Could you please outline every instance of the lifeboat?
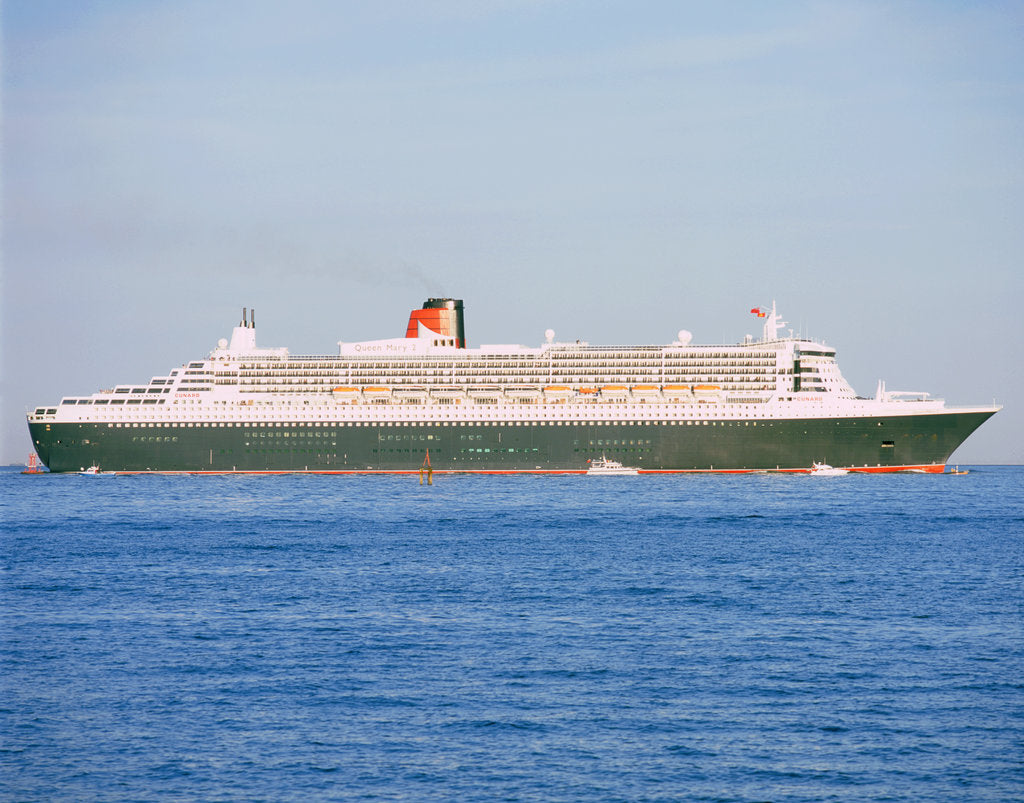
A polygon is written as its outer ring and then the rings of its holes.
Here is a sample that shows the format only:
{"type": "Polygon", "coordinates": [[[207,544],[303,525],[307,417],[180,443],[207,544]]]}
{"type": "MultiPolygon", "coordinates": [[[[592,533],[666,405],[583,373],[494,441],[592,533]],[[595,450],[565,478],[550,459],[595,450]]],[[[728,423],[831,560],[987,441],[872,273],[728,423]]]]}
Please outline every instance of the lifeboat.
{"type": "Polygon", "coordinates": [[[610,385],[602,386],[601,390],[602,394],[608,396],[625,396],[628,392],[628,387],[624,385],[610,385]]]}
{"type": "Polygon", "coordinates": [[[598,393],[598,388],[594,387],[583,387],[579,389],[579,394],[592,395],[598,393]]]}
{"type": "Polygon", "coordinates": [[[465,391],[462,387],[454,386],[443,386],[439,387],[431,388],[431,395],[437,398],[460,398],[465,396],[465,391]]]}
{"type": "Polygon", "coordinates": [[[648,396],[657,395],[660,389],[657,385],[647,384],[640,384],[632,387],[632,394],[639,396],[648,396]]]}
{"type": "Polygon", "coordinates": [[[332,389],[332,393],[336,396],[341,397],[353,397],[359,394],[361,390],[357,387],[347,386],[339,386],[332,389]]]}
{"type": "Polygon", "coordinates": [[[370,397],[383,397],[390,396],[392,392],[391,387],[379,386],[366,386],[363,390],[364,395],[370,397]]]}
{"type": "Polygon", "coordinates": [[[719,385],[709,384],[697,384],[699,385],[694,385],[693,390],[695,394],[717,394],[721,392],[721,388],[719,385]]]}
{"type": "Polygon", "coordinates": [[[420,386],[409,386],[411,387],[396,388],[393,392],[396,397],[406,399],[425,399],[427,396],[427,388],[420,386]]]}
{"type": "Polygon", "coordinates": [[[666,393],[690,393],[690,386],[686,385],[672,384],[668,384],[663,387],[663,391],[666,393]]]}
{"type": "Polygon", "coordinates": [[[557,398],[566,398],[572,395],[572,390],[569,386],[559,385],[549,385],[544,388],[544,395],[548,397],[557,398]]]}
{"type": "Polygon", "coordinates": [[[540,387],[530,386],[519,386],[515,387],[508,387],[505,391],[506,395],[512,398],[535,398],[539,396],[541,392],[540,387]]]}

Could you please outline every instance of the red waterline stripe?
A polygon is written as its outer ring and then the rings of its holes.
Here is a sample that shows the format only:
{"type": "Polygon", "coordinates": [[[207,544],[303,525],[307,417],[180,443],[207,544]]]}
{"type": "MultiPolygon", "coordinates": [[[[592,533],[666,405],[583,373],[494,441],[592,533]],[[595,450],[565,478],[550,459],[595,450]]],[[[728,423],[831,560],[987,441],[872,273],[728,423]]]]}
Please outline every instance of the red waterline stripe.
{"type": "MultiPolygon", "coordinates": [[[[110,472],[119,475],[142,475],[146,474],[175,476],[184,475],[207,476],[242,475],[259,475],[274,476],[300,474],[321,475],[420,475],[420,469],[404,470],[327,470],[244,470],[118,471],[110,472]]],[[[771,469],[641,469],[638,474],[742,474],[787,473],[801,474],[810,473],[811,469],[803,468],[771,469]]],[[[496,475],[585,475],[586,469],[483,470],[463,469],[433,469],[433,474],[453,475],[464,474],[496,475]]],[[[939,474],[945,472],[946,464],[928,464],[924,465],[839,467],[854,473],[882,473],[919,472],[939,474]]]]}

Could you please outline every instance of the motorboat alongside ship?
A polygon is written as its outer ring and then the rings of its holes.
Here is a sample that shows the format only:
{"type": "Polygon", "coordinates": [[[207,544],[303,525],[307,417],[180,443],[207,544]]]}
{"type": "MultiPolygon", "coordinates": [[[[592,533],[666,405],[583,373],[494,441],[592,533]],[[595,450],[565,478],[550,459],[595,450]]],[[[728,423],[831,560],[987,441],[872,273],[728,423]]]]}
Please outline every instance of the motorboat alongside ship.
{"type": "Polygon", "coordinates": [[[27,415],[32,444],[51,472],[78,472],[95,465],[116,472],[225,472],[416,473],[429,450],[434,472],[519,473],[585,473],[601,458],[636,467],[640,473],[804,471],[822,454],[840,469],[869,472],[907,471],[942,472],[951,453],[999,406],[950,407],[926,394],[887,392],[882,382],[873,398],[858,397],[840,373],[835,350],[824,343],[782,334],[783,321],[774,308],[751,310],[764,320],[763,336],[725,345],[694,345],[689,331],[662,345],[610,346],[558,341],[549,329],[541,346],[497,345],[466,346],[463,302],[448,298],[432,298],[411,313],[404,337],[339,343],[336,354],[302,356],[257,345],[254,318],[244,309],[240,324],[207,355],[146,381],[61,399],[59,403],[37,407],[27,415]]]}
{"type": "Polygon", "coordinates": [[[639,474],[639,468],[625,466],[620,462],[608,459],[603,456],[592,460],[586,472],[587,475],[608,476],[634,476],[639,474]]]}
{"type": "Polygon", "coordinates": [[[848,469],[837,468],[825,463],[813,463],[811,470],[808,473],[814,476],[842,476],[849,473],[848,469]]]}
{"type": "Polygon", "coordinates": [[[107,472],[101,471],[98,465],[93,465],[79,471],[78,474],[82,476],[116,476],[116,472],[107,472]]]}

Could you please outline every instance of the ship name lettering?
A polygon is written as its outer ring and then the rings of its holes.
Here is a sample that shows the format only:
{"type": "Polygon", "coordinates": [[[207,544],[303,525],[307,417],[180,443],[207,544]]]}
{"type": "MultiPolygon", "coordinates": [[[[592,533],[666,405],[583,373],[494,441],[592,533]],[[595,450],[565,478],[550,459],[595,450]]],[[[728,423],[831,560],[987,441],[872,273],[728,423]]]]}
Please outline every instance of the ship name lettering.
{"type": "Polygon", "coordinates": [[[405,353],[411,350],[407,346],[395,344],[365,345],[356,344],[354,348],[355,352],[396,352],[405,353]]]}

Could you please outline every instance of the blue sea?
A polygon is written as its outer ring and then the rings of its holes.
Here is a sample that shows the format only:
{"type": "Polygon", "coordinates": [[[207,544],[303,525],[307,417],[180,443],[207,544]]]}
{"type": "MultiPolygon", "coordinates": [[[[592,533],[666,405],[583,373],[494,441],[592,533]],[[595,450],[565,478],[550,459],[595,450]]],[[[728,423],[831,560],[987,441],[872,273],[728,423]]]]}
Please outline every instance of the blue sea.
{"type": "Polygon", "coordinates": [[[13,470],[0,471],[2,526],[0,589],[0,799],[7,801],[282,801],[1003,801],[1024,799],[1024,467],[975,467],[965,476],[439,476],[422,487],[415,476],[24,476],[13,470]]]}

